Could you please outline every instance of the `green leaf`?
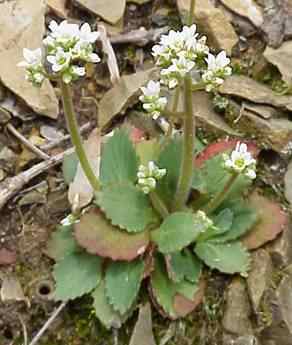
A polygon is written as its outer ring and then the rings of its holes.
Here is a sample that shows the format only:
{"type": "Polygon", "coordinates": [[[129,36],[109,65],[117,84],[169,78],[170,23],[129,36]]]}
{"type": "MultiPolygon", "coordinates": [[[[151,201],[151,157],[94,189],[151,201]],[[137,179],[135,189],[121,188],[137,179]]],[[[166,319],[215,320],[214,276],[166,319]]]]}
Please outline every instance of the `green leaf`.
{"type": "Polygon", "coordinates": [[[136,151],[140,159],[140,163],[146,166],[149,161],[156,161],[159,150],[159,144],[156,138],[151,140],[143,140],[137,143],[136,146],[136,151]]]}
{"type": "Polygon", "coordinates": [[[111,305],[113,306],[114,310],[119,312],[123,315],[131,307],[135,300],[137,296],[143,276],[144,272],[144,262],[140,260],[128,262],[111,262],[108,267],[106,273],[105,279],[106,285],[106,294],[108,298],[111,305]]]}
{"type": "Polygon", "coordinates": [[[159,251],[163,253],[173,253],[179,251],[187,246],[191,243],[196,240],[196,239],[200,233],[205,231],[206,224],[202,221],[201,217],[191,213],[181,212],[176,212],[167,217],[159,228],[151,233],[151,238],[158,246],[159,251]]]}
{"type": "Polygon", "coordinates": [[[76,174],[79,161],[76,153],[74,152],[70,154],[64,155],[62,167],[63,177],[66,184],[68,185],[73,181],[76,174]]]}
{"type": "Polygon", "coordinates": [[[125,184],[121,185],[113,185],[104,188],[98,196],[98,204],[104,212],[107,218],[111,220],[112,224],[118,226],[123,229],[125,229],[129,232],[140,232],[144,230],[147,225],[156,221],[156,216],[151,206],[148,196],[143,193],[143,192],[133,185],[129,184],[125,184]]]}
{"type": "Polygon", "coordinates": [[[102,280],[95,290],[90,294],[93,298],[93,305],[97,317],[107,329],[112,327],[117,328],[121,327],[122,323],[122,320],[120,315],[118,312],[114,311],[113,307],[111,306],[106,295],[105,284],[104,280],[102,280]]]}
{"type": "Polygon", "coordinates": [[[46,253],[48,256],[56,261],[58,261],[62,260],[65,256],[77,251],[78,248],[75,240],[73,236],[73,227],[71,226],[58,226],[57,229],[52,235],[49,241],[47,246],[46,253]]]}
{"type": "Polygon", "coordinates": [[[198,284],[185,281],[180,282],[176,283],[169,279],[167,271],[165,265],[161,256],[157,256],[155,260],[155,269],[151,276],[152,297],[154,298],[156,305],[157,303],[170,318],[175,319],[178,317],[174,304],[176,295],[182,295],[187,298],[190,303],[195,296],[198,289],[198,284]]]}
{"type": "Polygon", "coordinates": [[[246,274],[249,267],[249,255],[246,249],[238,242],[227,243],[227,244],[216,243],[213,241],[208,241],[206,242],[199,242],[195,247],[195,252],[201,260],[205,262],[206,265],[213,269],[216,269],[224,273],[232,274],[237,273],[246,274]]]}
{"type": "Polygon", "coordinates": [[[145,251],[149,243],[149,233],[146,231],[135,234],[130,234],[115,227],[107,220],[102,212],[97,208],[92,208],[90,211],[82,215],[79,223],[75,224],[75,236],[76,240],[80,246],[86,249],[89,253],[112,259],[113,260],[123,260],[130,261],[143,254],[145,251]]]}
{"type": "Polygon", "coordinates": [[[176,136],[170,140],[170,141],[161,152],[158,159],[157,164],[160,168],[164,168],[167,170],[167,174],[158,182],[156,191],[159,195],[169,206],[173,199],[173,196],[176,190],[178,178],[179,178],[180,168],[182,156],[182,140],[181,136],[176,136]]]}
{"type": "Polygon", "coordinates": [[[202,172],[201,170],[194,168],[193,174],[192,187],[194,189],[200,192],[200,193],[205,194],[207,190],[206,182],[202,172]]]}
{"type": "Polygon", "coordinates": [[[63,260],[59,262],[55,265],[53,274],[56,282],[55,299],[65,301],[79,297],[93,290],[99,283],[101,279],[101,258],[85,253],[72,253],[72,254],[65,256],[63,260]]]}
{"type": "Polygon", "coordinates": [[[170,254],[166,259],[167,266],[170,279],[176,282],[180,282],[184,280],[184,279],[189,281],[193,283],[198,282],[201,274],[202,266],[201,261],[192,253],[187,249],[183,251],[170,254]]]}
{"type": "MultiPolygon", "coordinates": [[[[214,195],[222,191],[227,182],[230,177],[230,175],[224,167],[224,162],[222,157],[223,156],[219,154],[210,159],[207,160],[201,169],[201,173],[205,180],[205,185],[207,189],[208,194],[214,195]]],[[[233,198],[239,195],[244,191],[251,185],[251,181],[247,176],[241,175],[236,180],[228,194],[228,198],[233,198]]]]}
{"type": "Polygon", "coordinates": [[[128,135],[127,131],[121,129],[119,130],[115,130],[114,135],[106,142],[102,151],[100,173],[100,178],[102,185],[111,184],[122,182],[135,182],[137,178],[138,162],[138,158],[135,151],[133,144],[130,139],[128,135]]]}
{"type": "Polygon", "coordinates": [[[249,207],[241,201],[236,201],[228,203],[229,208],[233,213],[233,218],[231,227],[223,235],[219,234],[215,237],[212,239],[217,242],[223,243],[235,240],[239,238],[248,232],[254,226],[258,219],[257,213],[254,209],[249,207]]]}

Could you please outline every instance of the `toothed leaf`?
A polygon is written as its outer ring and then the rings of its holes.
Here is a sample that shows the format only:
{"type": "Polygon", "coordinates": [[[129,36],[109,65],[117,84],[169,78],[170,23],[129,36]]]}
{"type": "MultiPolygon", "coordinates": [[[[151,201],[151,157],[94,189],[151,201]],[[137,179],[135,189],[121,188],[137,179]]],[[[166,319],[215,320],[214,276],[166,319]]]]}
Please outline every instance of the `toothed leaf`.
{"type": "Polygon", "coordinates": [[[149,235],[147,231],[136,234],[130,234],[113,226],[97,208],[93,208],[88,212],[82,215],[79,223],[75,224],[75,237],[78,244],[92,254],[96,254],[100,256],[110,258],[113,260],[124,260],[129,261],[144,253],[149,243],[149,235]]]}
{"type": "Polygon", "coordinates": [[[130,262],[114,262],[110,263],[107,269],[105,278],[106,286],[106,294],[108,298],[110,303],[115,310],[123,314],[131,307],[135,300],[137,296],[143,276],[144,270],[144,265],[143,261],[138,260],[130,262]]]}
{"type": "Polygon", "coordinates": [[[258,216],[254,209],[248,206],[242,202],[238,201],[239,202],[230,203],[228,204],[230,208],[233,212],[233,217],[232,224],[229,230],[224,233],[217,236],[212,239],[217,242],[223,243],[236,240],[245,234],[252,229],[252,227],[257,223],[258,216]]]}
{"type": "Polygon", "coordinates": [[[122,323],[122,320],[120,315],[118,312],[114,311],[113,307],[111,306],[106,295],[105,284],[104,280],[102,280],[95,290],[90,294],[93,298],[93,306],[97,317],[107,329],[112,327],[117,328],[121,327],[122,323]]]}
{"type": "Polygon", "coordinates": [[[71,254],[76,251],[78,250],[78,248],[75,240],[73,236],[73,227],[71,226],[60,226],[56,229],[58,230],[54,232],[53,233],[49,241],[47,246],[46,253],[48,256],[56,261],[60,261],[61,260],[67,255],[71,254]]]}
{"type": "Polygon", "coordinates": [[[163,253],[173,253],[179,251],[187,246],[195,240],[202,231],[203,233],[206,229],[206,224],[201,217],[191,213],[180,212],[176,212],[167,217],[163,222],[159,228],[151,233],[151,238],[158,246],[159,251],[163,253]]]}
{"type": "Polygon", "coordinates": [[[202,268],[202,264],[200,260],[192,253],[188,249],[183,251],[170,254],[166,259],[167,266],[169,278],[175,282],[179,282],[184,280],[184,279],[194,283],[194,282],[198,282],[200,277],[202,268]]]}
{"type": "Polygon", "coordinates": [[[160,153],[157,164],[160,168],[166,169],[167,173],[157,184],[157,192],[160,196],[167,204],[171,204],[173,197],[174,193],[175,193],[180,172],[180,167],[182,156],[182,140],[181,136],[173,137],[160,153]]]}
{"type": "Polygon", "coordinates": [[[133,144],[130,139],[127,131],[123,130],[115,130],[114,134],[105,144],[102,151],[100,173],[100,180],[103,186],[104,185],[122,182],[135,182],[137,178],[138,160],[133,144]]]}
{"type": "Polygon", "coordinates": [[[98,203],[108,219],[115,225],[130,232],[141,232],[151,223],[155,222],[156,218],[155,214],[150,204],[149,197],[136,187],[130,184],[124,184],[122,185],[114,185],[106,187],[98,194],[98,203]]]}
{"type": "Polygon", "coordinates": [[[250,232],[245,235],[242,239],[243,244],[249,249],[255,249],[274,239],[288,226],[289,222],[289,218],[286,212],[285,213],[280,204],[261,195],[256,192],[251,195],[249,199],[251,206],[257,213],[258,217],[258,221],[256,225],[252,228],[250,232]]]}
{"type": "MultiPolygon", "coordinates": [[[[185,281],[179,283],[175,283],[169,279],[165,265],[161,256],[157,256],[155,260],[155,269],[151,276],[151,288],[152,296],[155,305],[162,309],[163,313],[164,314],[173,319],[175,319],[181,316],[177,311],[175,304],[176,298],[180,296],[187,300],[190,304],[195,300],[196,294],[198,290],[198,284],[185,281]]],[[[188,312],[194,309],[188,307],[188,312]]],[[[197,304],[193,304],[193,308],[195,308],[197,304]]]]}
{"type": "Polygon", "coordinates": [[[93,290],[99,283],[101,279],[101,265],[102,261],[101,258],[85,253],[72,253],[72,254],[65,256],[63,260],[59,262],[55,265],[53,274],[56,282],[55,299],[65,301],[79,297],[93,290]]]}
{"type": "Polygon", "coordinates": [[[240,242],[234,242],[226,244],[216,243],[212,241],[208,241],[206,242],[199,242],[195,247],[195,252],[200,259],[208,266],[212,269],[216,269],[224,273],[232,274],[237,273],[246,274],[249,267],[249,255],[246,249],[242,246],[240,242]]]}

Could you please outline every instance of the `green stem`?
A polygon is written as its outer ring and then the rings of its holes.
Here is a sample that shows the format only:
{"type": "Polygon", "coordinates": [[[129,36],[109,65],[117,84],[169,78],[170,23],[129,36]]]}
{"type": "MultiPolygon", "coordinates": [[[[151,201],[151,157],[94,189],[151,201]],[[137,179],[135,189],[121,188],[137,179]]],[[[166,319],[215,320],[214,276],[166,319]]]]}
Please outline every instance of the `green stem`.
{"type": "Polygon", "coordinates": [[[161,114],[166,117],[169,118],[180,118],[184,117],[184,112],[178,112],[166,109],[165,109],[161,111],[161,114]]]}
{"type": "Polygon", "coordinates": [[[177,188],[172,207],[173,211],[178,211],[183,209],[187,201],[190,191],[192,182],[193,174],[193,156],[194,152],[195,130],[195,118],[193,113],[192,92],[192,80],[190,74],[187,74],[184,80],[184,101],[185,113],[184,124],[183,149],[181,165],[180,170],[180,174],[178,182],[177,188]]]}
{"type": "Polygon", "coordinates": [[[191,0],[189,12],[189,15],[187,24],[190,26],[193,24],[193,19],[195,10],[195,6],[196,0],[191,0]]]}
{"type": "Polygon", "coordinates": [[[162,219],[166,218],[169,214],[169,212],[166,206],[162,200],[155,191],[153,191],[149,193],[149,195],[153,208],[158,212],[162,219]]]}
{"type": "Polygon", "coordinates": [[[66,118],[68,129],[70,133],[72,143],[75,147],[75,151],[77,155],[82,168],[89,182],[94,190],[100,189],[100,184],[97,178],[92,169],[85,152],[80,135],[77,122],[76,117],[74,110],[72,98],[72,94],[70,86],[62,81],[60,81],[60,85],[65,116],[66,118]]]}
{"type": "Polygon", "coordinates": [[[209,214],[216,210],[225,199],[228,194],[234,183],[237,179],[239,175],[240,174],[234,173],[230,176],[230,177],[228,181],[226,183],[222,191],[217,194],[204,208],[204,211],[209,214]]]}

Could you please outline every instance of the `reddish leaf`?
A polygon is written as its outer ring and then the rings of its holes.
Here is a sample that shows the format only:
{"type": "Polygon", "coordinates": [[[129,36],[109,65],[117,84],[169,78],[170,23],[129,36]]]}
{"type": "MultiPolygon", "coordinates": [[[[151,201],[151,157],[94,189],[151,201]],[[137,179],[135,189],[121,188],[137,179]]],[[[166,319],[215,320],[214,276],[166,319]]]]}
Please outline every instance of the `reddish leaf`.
{"type": "Polygon", "coordinates": [[[15,263],[17,258],[16,253],[5,248],[1,248],[3,249],[0,249],[0,265],[6,265],[13,264],[15,263]]]}
{"type": "Polygon", "coordinates": [[[105,218],[98,208],[92,209],[81,217],[80,222],[75,225],[75,237],[80,246],[86,249],[89,253],[98,255],[103,257],[107,257],[113,260],[123,260],[130,261],[144,253],[149,243],[149,235],[146,231],[138,234],[130,234],[125,231],[122,231],[110,224],[105,218]]]}
{"type": "Polygon", "coordinates": [[[280,204],[270,200],[256,192],[251,195],[249,201],[250,205],[254,207],[259,217],[259,221],[249,233],[242,240],[244,245],[249,249],[255,249],[276,238],[284,229],[288,224],[288,217],[286,213],[281,209],[280,204]]]}
{"type": "Polygon", "coordinates": [[[178,317],[184,317],[196,309],[202,302],[204,297],[206,287],[206,283],[202,278],[199,284],[199,288],[195,294],[193,300],[190,300],[180,294],[176,294],[174,301],[174,308],[176,312],[178,317]]]}
{"type": "MultiPolygon", "coordinates": [[[[225,152],[234,149],[236,145],[239,140],[235,139],[231,139],[233,140],[226,141],[222,140],[218,142],[208,145],[198,156],[195,160],[195,164],[197,168],[201,167],[205,161],[210,159],[217,155],[225,152]]],[[[252,154],[255,158],[258,154],[259,150],[255,143],[249,142],[241,141],[239,142],[244,142],[248,145],[248,149],[252,154]]]]}

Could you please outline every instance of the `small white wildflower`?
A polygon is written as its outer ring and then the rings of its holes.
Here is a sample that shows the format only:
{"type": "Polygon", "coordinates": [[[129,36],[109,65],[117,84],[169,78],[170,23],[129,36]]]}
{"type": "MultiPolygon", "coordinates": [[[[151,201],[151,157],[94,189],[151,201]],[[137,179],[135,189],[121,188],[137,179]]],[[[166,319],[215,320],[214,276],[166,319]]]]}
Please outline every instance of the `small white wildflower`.
{"type": "Polygon", "coordinates": [[[160,116],[160,112],[164,110],[167,103],[167,98],[165,97],[160,97],[160,84],[161,83],[150,80],[146,86],[147,87],[141,87],[141,92],[142,90],[143,95],[141,95],[139,99],[143,103],[143,107],[147,112],[151,114],[154,119],[156,119],[160,116]]]}
{"type": "Polygon", "coordinates": [[[65,52],[63,49],[59,48],[58,47],[56,54],[54,55],[48,55],[47,57],[47,61],[52,64],[52,68],[53,72],[59,72],[64,70],[68,68],[70,64],[72,56],[70,52],[65,52]]]}
{"type": "Polygon", "coordinates": [[[51,30],[51,36],[61,43],[68,43],[69,40],[71,42],[77,40],[80,34],[79,28],[77,24],[71,24],[66,21],[67,20],[62,21],[59,25],[55,20],[51,21],[49,25],[49,29],[51,30]]]}
{"type": "Polygon", "coordinates": [[[241,173],[252,179],[256,178],[255,168],[256,162],[256,161],[252,156],[250,152],[248,152],[247,145],[244,143],[237,142],[235,149],[236,150],[233,150],[230,156],[226,154],[223,155],[224,163],[224,164],[226,168],[239,174],[241,173]]]}
{"type": "Polygon", "coordinates": [[[230,63],[230,59],[226,57],[226,53],[223,51],[216,56],[212,55],[213,54],[208,54],[208,57],[206,58],[207,66],[207,71],[202,75],[202,79],[206,85],[206,91],[209,92],[215,89],[223,83],[225,78],[230,75],[231,75],[232,71],[231,67],[227,65],[231,64],[230,63]]]}
{"type": "Polygon", "coordinates": [[[137,184],[140,189],[146,194],[147,194],[156,188],[157,180],[160,180],[166,173],[166,169],[159,169],[156,164],[152,161],[150,161],[147,166],[141,165],[139,166],[137,175],[138,179],[137,184]]]}
{"type": "Polygon", "coordinates": [[[91,31],[91,29],[88,23],[84,23],[80,28],[79,37],[81,41],[86,43],[89,44],[95,43],[99,36],[99,32],[95,31],[91,31]]]}
{"type": "Polygon", "coordinates": [[[22,67],[34,67],[40,65],[42,61],[42,52],[40,48],[36,49],[37,50],[32,50],[25,48],[24,47],[23,52],[24,61],[19,62],[17,65],[17,66],[22,67]]]}

